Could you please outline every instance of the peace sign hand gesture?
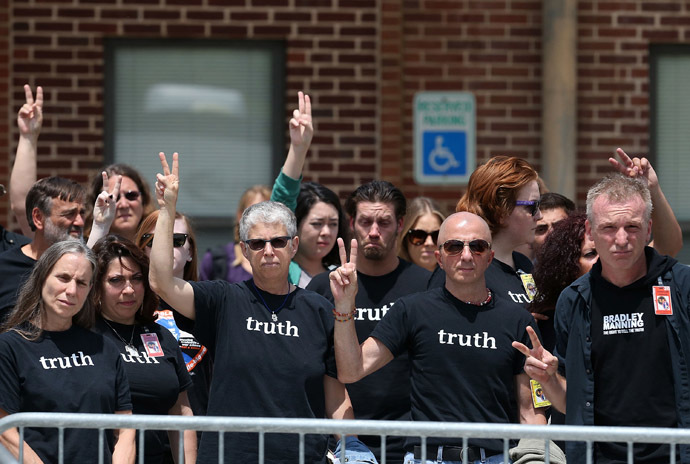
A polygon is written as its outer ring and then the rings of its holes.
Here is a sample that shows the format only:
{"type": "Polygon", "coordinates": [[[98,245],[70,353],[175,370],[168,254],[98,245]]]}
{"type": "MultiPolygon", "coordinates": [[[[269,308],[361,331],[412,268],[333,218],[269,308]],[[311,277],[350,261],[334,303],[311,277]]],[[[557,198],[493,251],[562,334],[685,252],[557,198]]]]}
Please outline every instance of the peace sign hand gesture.
{"type": "Polygon", "coordinates": [[[169,166],[166,157],[164,153],[160,151],[159,156],[161,163],[163,174],[157,173],[155,187],[156,198],[160,208],[169,207],[174,209],[176,205],[179,187],[179,165],[178,158],[179,156],[177,152],[173,153],[172,158],[172,172],[169,166]]]}
{"type": "Polygon", "coordinates": [[[540,341],[533,328],[528,326],[526,329],[530,338],[533,348],[531,349],[521,343],[516,341],[512,342],[512,346],[526,356],[524,368],[525,373],[531,378],[538,381],[543,385],[550,381],[552,377],[556,374],[558,367],[558,359],[554,356],[542,346],[540,341]]]}
{"type": "Polygon", "coordinates": [[[102,179],[103,185],[101,193],[98,196],[94,205],[93,218],[94,222],[103,226],[109,228],[115,217],[117,206],[117,200],[121,186],[122,176],[118,175],[111,191],[108,191],[109,178],[106,171],[102,171],[102,179]]]}
{"type": "Polygon", "coordinates": [[[37,139],[42,126],[43,116],[42,112],[43,100],[43,89],[39,85],[36,89],[36,96],[35,100],[30,86],[27,83],[24,87],[26,102],[20,109],[18,113],[17,120],[18,127],[21,135],[34,139],[37,139]]]}
{"type": "Polygon", "coordinates": [[[357,260],[357,243],[355,239],[351,240],[350,261],[347,260],[347,252],[342,238],[337,238],[341,265],[329,274],[331,291],[334,299],[337,312],[347,313],[351,312],[355,306],[355,299],[358,289],[356,264],[357,260]]]}
{"type": "Polygon", "coordinates": [[[291,144],[298,156],[305,156],[308,150],[312,140],[314,131],[312,120],[310,96],[300,91],[298,94],[298,109],[293,110],[293,116],[289,122],[289,129],[291,144]]]}

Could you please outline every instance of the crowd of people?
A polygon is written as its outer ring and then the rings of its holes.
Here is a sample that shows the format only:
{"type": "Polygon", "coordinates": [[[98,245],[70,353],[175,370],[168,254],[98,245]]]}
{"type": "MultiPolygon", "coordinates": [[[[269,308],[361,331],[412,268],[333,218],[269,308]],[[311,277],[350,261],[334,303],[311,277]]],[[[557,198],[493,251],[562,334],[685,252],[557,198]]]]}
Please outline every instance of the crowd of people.
{"type": "MultiPolygon", "coordinates": [[[[26,102],[17,114],[20,138],[10,181],[10,203],[23,234],[2,230],[0,266],[0,417],[27,411],[355,419],[416,421],[685,427],[690,419],[690,386],[688,382],[690,269],[673,258],[682,247],[682,232],[648,159],[628,156],[621,148],[610,160],[613,171],[589,190],[585,212],[562,194],[547,191],[535,168],[518,157],[494,156],[475,170],[453,213],[448,215],[429,197],[408,199],[393,183],[376,180],[357,187],[343,202],[328,186],[302,180],[302,172],[314,132],[310,97],[301,92],[289,123],[290,149],[272,188],[251,185],[239,201],[232,241],[207,250],[200,259],[192,221],[175,207],[185,188],[179,179],[185,156],[159,154],[161,168],[152,190],[135,167],[119,164],[106,167],[85,187],[61,177],[36,178],[36,154],[43,117],[43,89],[25,86],[26,102]]],[[[92,462],[103,452],[107,462],[133,463],[142,449],[144,463],[215,463],[222,456],[226,462],[257,462],[261,441],[267,463],[294,463],[302,452],[306,462],[401,463],[509,463],[535,453],[532,443],[511,443],[510,461],[505,461],[503,440],[429,437],[404,437],[307,435],[281,434],[212,433],[112,430],[100,446],[94,430],[65,431],[64,462],[92,462]]],[[[22,441],[16,428],[0,434],[0,444],[29,462],[58,462],[58,430],[27,427],[22,441]]],[[[690,464],[690,446],[634,444],[635,463],[668,462],[671,454],[690,464]]],[[[586,450],[583,443],[569,442],[551,447],[550,462],[585,462],[586,450]]],[[[595,443],[593,463],[627,462],[627,444],[595,443]]]]}

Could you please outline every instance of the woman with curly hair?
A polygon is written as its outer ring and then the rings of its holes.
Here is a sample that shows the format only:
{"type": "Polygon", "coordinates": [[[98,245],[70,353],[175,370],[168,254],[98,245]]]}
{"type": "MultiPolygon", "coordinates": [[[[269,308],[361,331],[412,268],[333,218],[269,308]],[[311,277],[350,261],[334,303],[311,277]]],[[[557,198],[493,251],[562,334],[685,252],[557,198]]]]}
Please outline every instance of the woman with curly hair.
{"type": "Polygon", "coordinates": [[[545,320],[538,320],[538,324],[543,337],[543,346],[551,351],[555,343],[553,327],[553,315],[557,300],[563,289],[589,271],[598,258],[598,254],[592,241],[585,236],[585,228],[586,214],[581,212],[572,213],[565,219],[554,224],[553,230],[544,243],[538,254],[533,276],[537,287],[537,294],[530,308],[533,313],[541,313],[549,318],[545,320]]]}

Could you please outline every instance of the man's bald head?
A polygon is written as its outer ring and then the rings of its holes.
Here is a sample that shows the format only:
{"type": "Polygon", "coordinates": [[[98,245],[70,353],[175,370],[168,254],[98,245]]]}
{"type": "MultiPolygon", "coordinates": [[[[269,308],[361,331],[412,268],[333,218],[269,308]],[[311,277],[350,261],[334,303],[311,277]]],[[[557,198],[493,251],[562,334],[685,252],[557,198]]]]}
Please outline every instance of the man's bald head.
{"type": "Polygon", "coordinates": [[[441,226],[439,233],[438,244],[441,245],[446,241],[450,239],[461,239],[466,237],[457,236],[458,233],[463,233],[463,231],[470,231],[477,236],[474,238],[482,238],[491,244],[491,234],[489,226],[482,218],[475,214],[467,212],[459,212],[448,216],[441,226]]]}

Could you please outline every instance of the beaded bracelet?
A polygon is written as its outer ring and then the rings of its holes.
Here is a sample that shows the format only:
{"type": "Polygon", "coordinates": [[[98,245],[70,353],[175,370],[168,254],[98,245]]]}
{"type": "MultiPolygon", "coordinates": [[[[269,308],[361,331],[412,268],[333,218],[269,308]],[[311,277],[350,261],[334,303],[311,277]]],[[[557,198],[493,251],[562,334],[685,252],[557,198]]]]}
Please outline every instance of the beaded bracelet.
{"type": "Polygon", "coordinates": [[[354,316],[354,311],[347,313],[341,313],[337,312],[334,307],[333,312],[336,321],[341,322],[346,322],[352,320],[354,316]]]}

